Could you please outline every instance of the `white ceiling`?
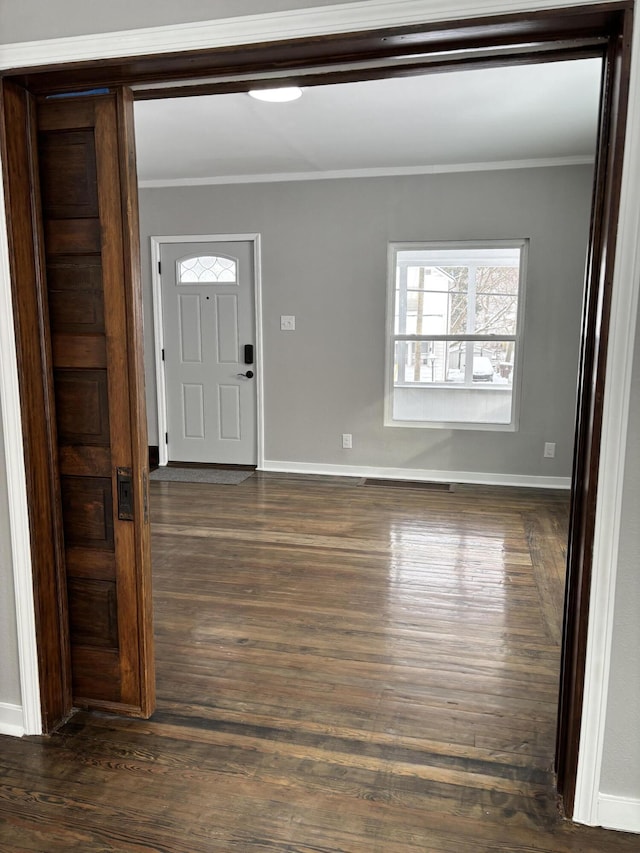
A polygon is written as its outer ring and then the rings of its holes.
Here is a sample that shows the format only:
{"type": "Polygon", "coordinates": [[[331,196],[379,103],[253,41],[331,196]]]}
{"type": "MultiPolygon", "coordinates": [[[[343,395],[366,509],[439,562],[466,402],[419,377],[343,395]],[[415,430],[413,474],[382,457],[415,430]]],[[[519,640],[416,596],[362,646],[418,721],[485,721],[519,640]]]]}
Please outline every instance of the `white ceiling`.
{"type": "Polygon", "coordinates": [[[299,101],[282,104],[257,102],[244,93],[136,102],[135,112],[140,184],[223,182],[342,175],[430,171],[463,164],[485,164],[557,160],[572,162],[592,158],[595,147],[601,61],[593,59],[428,75],[307,88],[299,101]]]}

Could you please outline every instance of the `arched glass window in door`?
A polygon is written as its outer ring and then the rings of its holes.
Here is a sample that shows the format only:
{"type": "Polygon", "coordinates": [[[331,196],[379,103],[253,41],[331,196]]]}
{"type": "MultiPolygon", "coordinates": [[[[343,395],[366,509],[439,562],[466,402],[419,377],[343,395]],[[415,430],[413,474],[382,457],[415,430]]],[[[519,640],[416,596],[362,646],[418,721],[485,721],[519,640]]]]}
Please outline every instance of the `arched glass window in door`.
{"type": "Polygon", "coordinates": [[[237,259],[218,255],[216,256],[201,256],[185,258],[177,262],[177,284],[237,284],[237,259]]]}

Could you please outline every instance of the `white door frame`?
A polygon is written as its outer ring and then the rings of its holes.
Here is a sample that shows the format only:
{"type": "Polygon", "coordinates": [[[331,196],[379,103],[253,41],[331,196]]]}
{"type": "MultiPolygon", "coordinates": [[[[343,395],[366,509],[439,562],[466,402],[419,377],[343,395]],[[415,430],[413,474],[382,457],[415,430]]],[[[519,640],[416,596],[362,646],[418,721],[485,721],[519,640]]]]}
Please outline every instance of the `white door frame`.
{"type": "Polygon", "coordinates": [[[165,364],[162,358],[164,339],[161,279],[159,267],[162,246],[168,244],[185,243],[232,242],[249,242],[253,244],[254,277],[255,354],[256,409],[257,468],[262,468],[264,460],[264,400],[262,322],[261,249],[260,233],[244,234],[190,235],[150,236],[153,304],[154,342],[158,430],[159,466],[166,466],[168,462],[167,427],[167,402],[165,364]]]}

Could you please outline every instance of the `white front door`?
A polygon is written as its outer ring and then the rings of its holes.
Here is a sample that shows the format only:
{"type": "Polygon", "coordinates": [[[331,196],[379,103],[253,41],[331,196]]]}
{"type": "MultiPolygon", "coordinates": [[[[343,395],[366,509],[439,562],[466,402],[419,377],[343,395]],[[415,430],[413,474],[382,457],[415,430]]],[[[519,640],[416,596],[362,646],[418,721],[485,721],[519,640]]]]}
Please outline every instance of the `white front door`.
{"type": "Polygon", "coordinates": [[[167,424],[168,460],[173,461],[255,465],[257,460],[256,433],[255,329],[253,245],[250,241],[162,244],[160,253],[167,424]]]}

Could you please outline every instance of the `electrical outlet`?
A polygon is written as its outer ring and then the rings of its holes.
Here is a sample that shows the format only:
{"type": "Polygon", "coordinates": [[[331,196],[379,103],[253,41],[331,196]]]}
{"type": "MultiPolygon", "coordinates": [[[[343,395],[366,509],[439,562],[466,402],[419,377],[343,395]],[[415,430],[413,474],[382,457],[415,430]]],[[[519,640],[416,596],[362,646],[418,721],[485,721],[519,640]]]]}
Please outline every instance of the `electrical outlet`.
{"type": "Polygon", "coordinates": [[[342,434],[342,449],[352,449],[352,434],[342,434]]]}
{"type": "Polygon", "coordinates": [[[280,329],[283,331],[291,331],[295,330],[295,316],[291,315],[281,315],[280,320],[280,329]]]}
{"type": "Polygon", "coordinates": [[[554,458],[556,453],[556,442],[546,442],[544,445],[544,452],[543,454],[544,458],[554,458]]]}

